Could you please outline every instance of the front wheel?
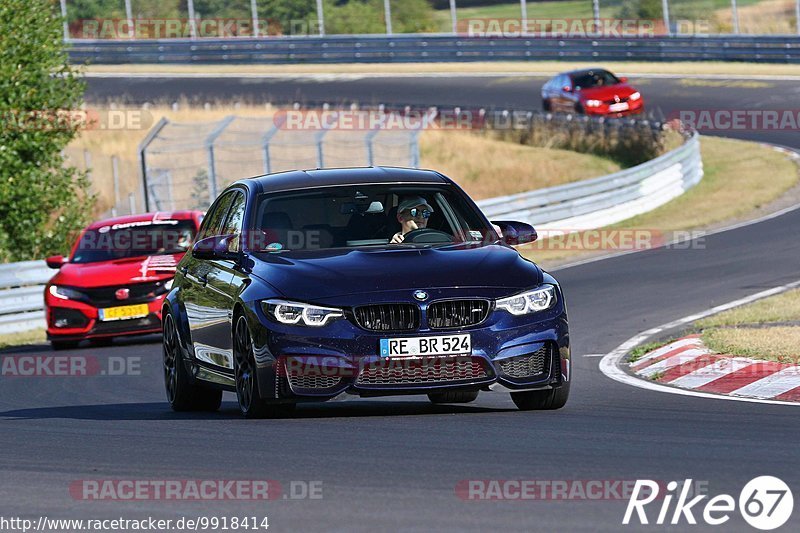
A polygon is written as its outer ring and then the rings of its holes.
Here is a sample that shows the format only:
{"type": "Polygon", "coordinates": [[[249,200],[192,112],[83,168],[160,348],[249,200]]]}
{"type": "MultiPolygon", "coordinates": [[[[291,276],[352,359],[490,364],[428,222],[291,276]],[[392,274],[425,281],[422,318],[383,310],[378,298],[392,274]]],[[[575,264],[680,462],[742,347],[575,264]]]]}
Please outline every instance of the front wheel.
{"type": "Polygon", "coordinates": [[[168,400],[173,410],[178,412],[189,411],[217,411],[221,405],[222,395],[222,390],[209,389],[192,384],[184,364],[174,320],[171,314],[165,314],[163,322],[163,366],[165,385],[168,400]]]}
{"type": "Polygon", "coordinates": [[[542,104],[543,110],[546,112],[551,112],[552,110],[552,104],[550,99],[543,99],[542,104]]]}
{"type": "Polygon", "coordinates": [[[565,382],[560,388],[553,389],[519,392],[515,392],[511,393],[511,397],[516,406],[522,411],[535,410],[553,410],[563,408],[567,402],[569,395],[569,382],[565,382]]]}
{"type": "Polygon", "coordinates": [[[261,398],[259,393],[252,340],[245,316],[240,316],[236,322],[234,334],[235,380],[237,398],[242,415],[246,418],[267,418],[287,416],[294,412],[295,404],[276,404],[268,402],[261,398]]]}

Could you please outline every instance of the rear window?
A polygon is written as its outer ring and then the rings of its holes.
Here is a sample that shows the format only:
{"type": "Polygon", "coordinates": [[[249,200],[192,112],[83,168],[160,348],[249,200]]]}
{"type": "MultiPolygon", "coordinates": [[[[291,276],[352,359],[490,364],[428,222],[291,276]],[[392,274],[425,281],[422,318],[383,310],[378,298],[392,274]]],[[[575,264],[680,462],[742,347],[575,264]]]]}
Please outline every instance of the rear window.
{"type": "Polygon", "coordinates": [[[195,223],[191,220],[147,220],[145,221],[104,226],[88,230],[83,234],[70,261],[74,263],[89,263],[137,257],[184,253],[189,249],[196,235],[195,223]]]}

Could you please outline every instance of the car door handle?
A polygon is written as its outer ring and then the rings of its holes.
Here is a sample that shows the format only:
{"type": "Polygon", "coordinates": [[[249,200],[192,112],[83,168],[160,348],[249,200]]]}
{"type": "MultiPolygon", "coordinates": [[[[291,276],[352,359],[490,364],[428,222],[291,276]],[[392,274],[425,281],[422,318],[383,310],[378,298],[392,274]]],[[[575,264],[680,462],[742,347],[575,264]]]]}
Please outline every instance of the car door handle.
{"type": "Polygon", "coordinates": [[[188,266],[184,266],[180,267],[180,272],[185,276],[188,271],[188,266]]]}
{"type": "Polygon", "coordinates": [[[198,282],[204,286],[207,285],[208,281],[208,276],[206,275],[202,275],[198,277],[198,282]]]}

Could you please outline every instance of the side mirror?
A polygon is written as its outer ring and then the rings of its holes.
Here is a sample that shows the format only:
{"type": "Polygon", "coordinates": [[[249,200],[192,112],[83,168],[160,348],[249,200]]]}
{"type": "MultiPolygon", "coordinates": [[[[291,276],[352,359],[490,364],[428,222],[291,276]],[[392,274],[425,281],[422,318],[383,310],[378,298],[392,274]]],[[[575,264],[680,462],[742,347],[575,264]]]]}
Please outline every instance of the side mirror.
{"type": "Polygon", "coordinates": [[[622,83],[626,83],[628,82],[628,78],[626,77],[620,77],[618,78],[621,84],[622,83]]]}
{"type": "Polygon", "coordinates": [[[502,239],[506,244],[513,245],[518,245],[531,243],[537,240],[538,236],[536,230],[529,224],[521,222],[511,221],[492,221],[492,223],[500,228],[502,232],[502,239]]]}
{"type": "Polygon", "coordinates": [[[198,241],[192,246],[192,256],[197,259],[212,260],[218,259],[223,260],[238,261],[241,256],[239,248],[239,235],[235,234],[228,234],[230,235],[214,236],[205,238],[198,241]]]}
{"type": "Polygon", "coordinates": [[[54,269],[60,269],[66,262],[65,258],[61,255],[49,256],[45,261],[48,267],[54,269]]]}

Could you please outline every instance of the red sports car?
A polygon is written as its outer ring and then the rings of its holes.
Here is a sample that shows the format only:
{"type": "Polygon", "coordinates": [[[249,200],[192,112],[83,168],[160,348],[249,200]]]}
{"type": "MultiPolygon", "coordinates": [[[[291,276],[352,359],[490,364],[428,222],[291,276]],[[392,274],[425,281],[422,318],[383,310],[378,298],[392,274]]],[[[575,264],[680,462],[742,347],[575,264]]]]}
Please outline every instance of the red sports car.
{"type": "Polygon", "coordinates": [[[550,79],[543,87],[541,92],[543,103],[543,107],[546,111],[565,112],[616,117],[642,113],[644,109],[644,100],[641,93],[627,83],[627,77],[617,77],[606,70],[597,68],[572,71],[560,74],[550,79]]]}
{"type": "Polygon", "coordinates": [[[47,259],[48,266],[59,270],[46,286],[44,294],[48,337],[54,349],[74,348],[81,340],[88,339],[97,344],[107,343],[116,336],[161,332],[161,308],[164,297],[171,288],[177,265],[194,240],[203,216],[201,211],[179,211],[168,213],[161,212],[114,218],[93,223],[83,231],[74,245],[69,258],[54,256],[47,259]]]}

